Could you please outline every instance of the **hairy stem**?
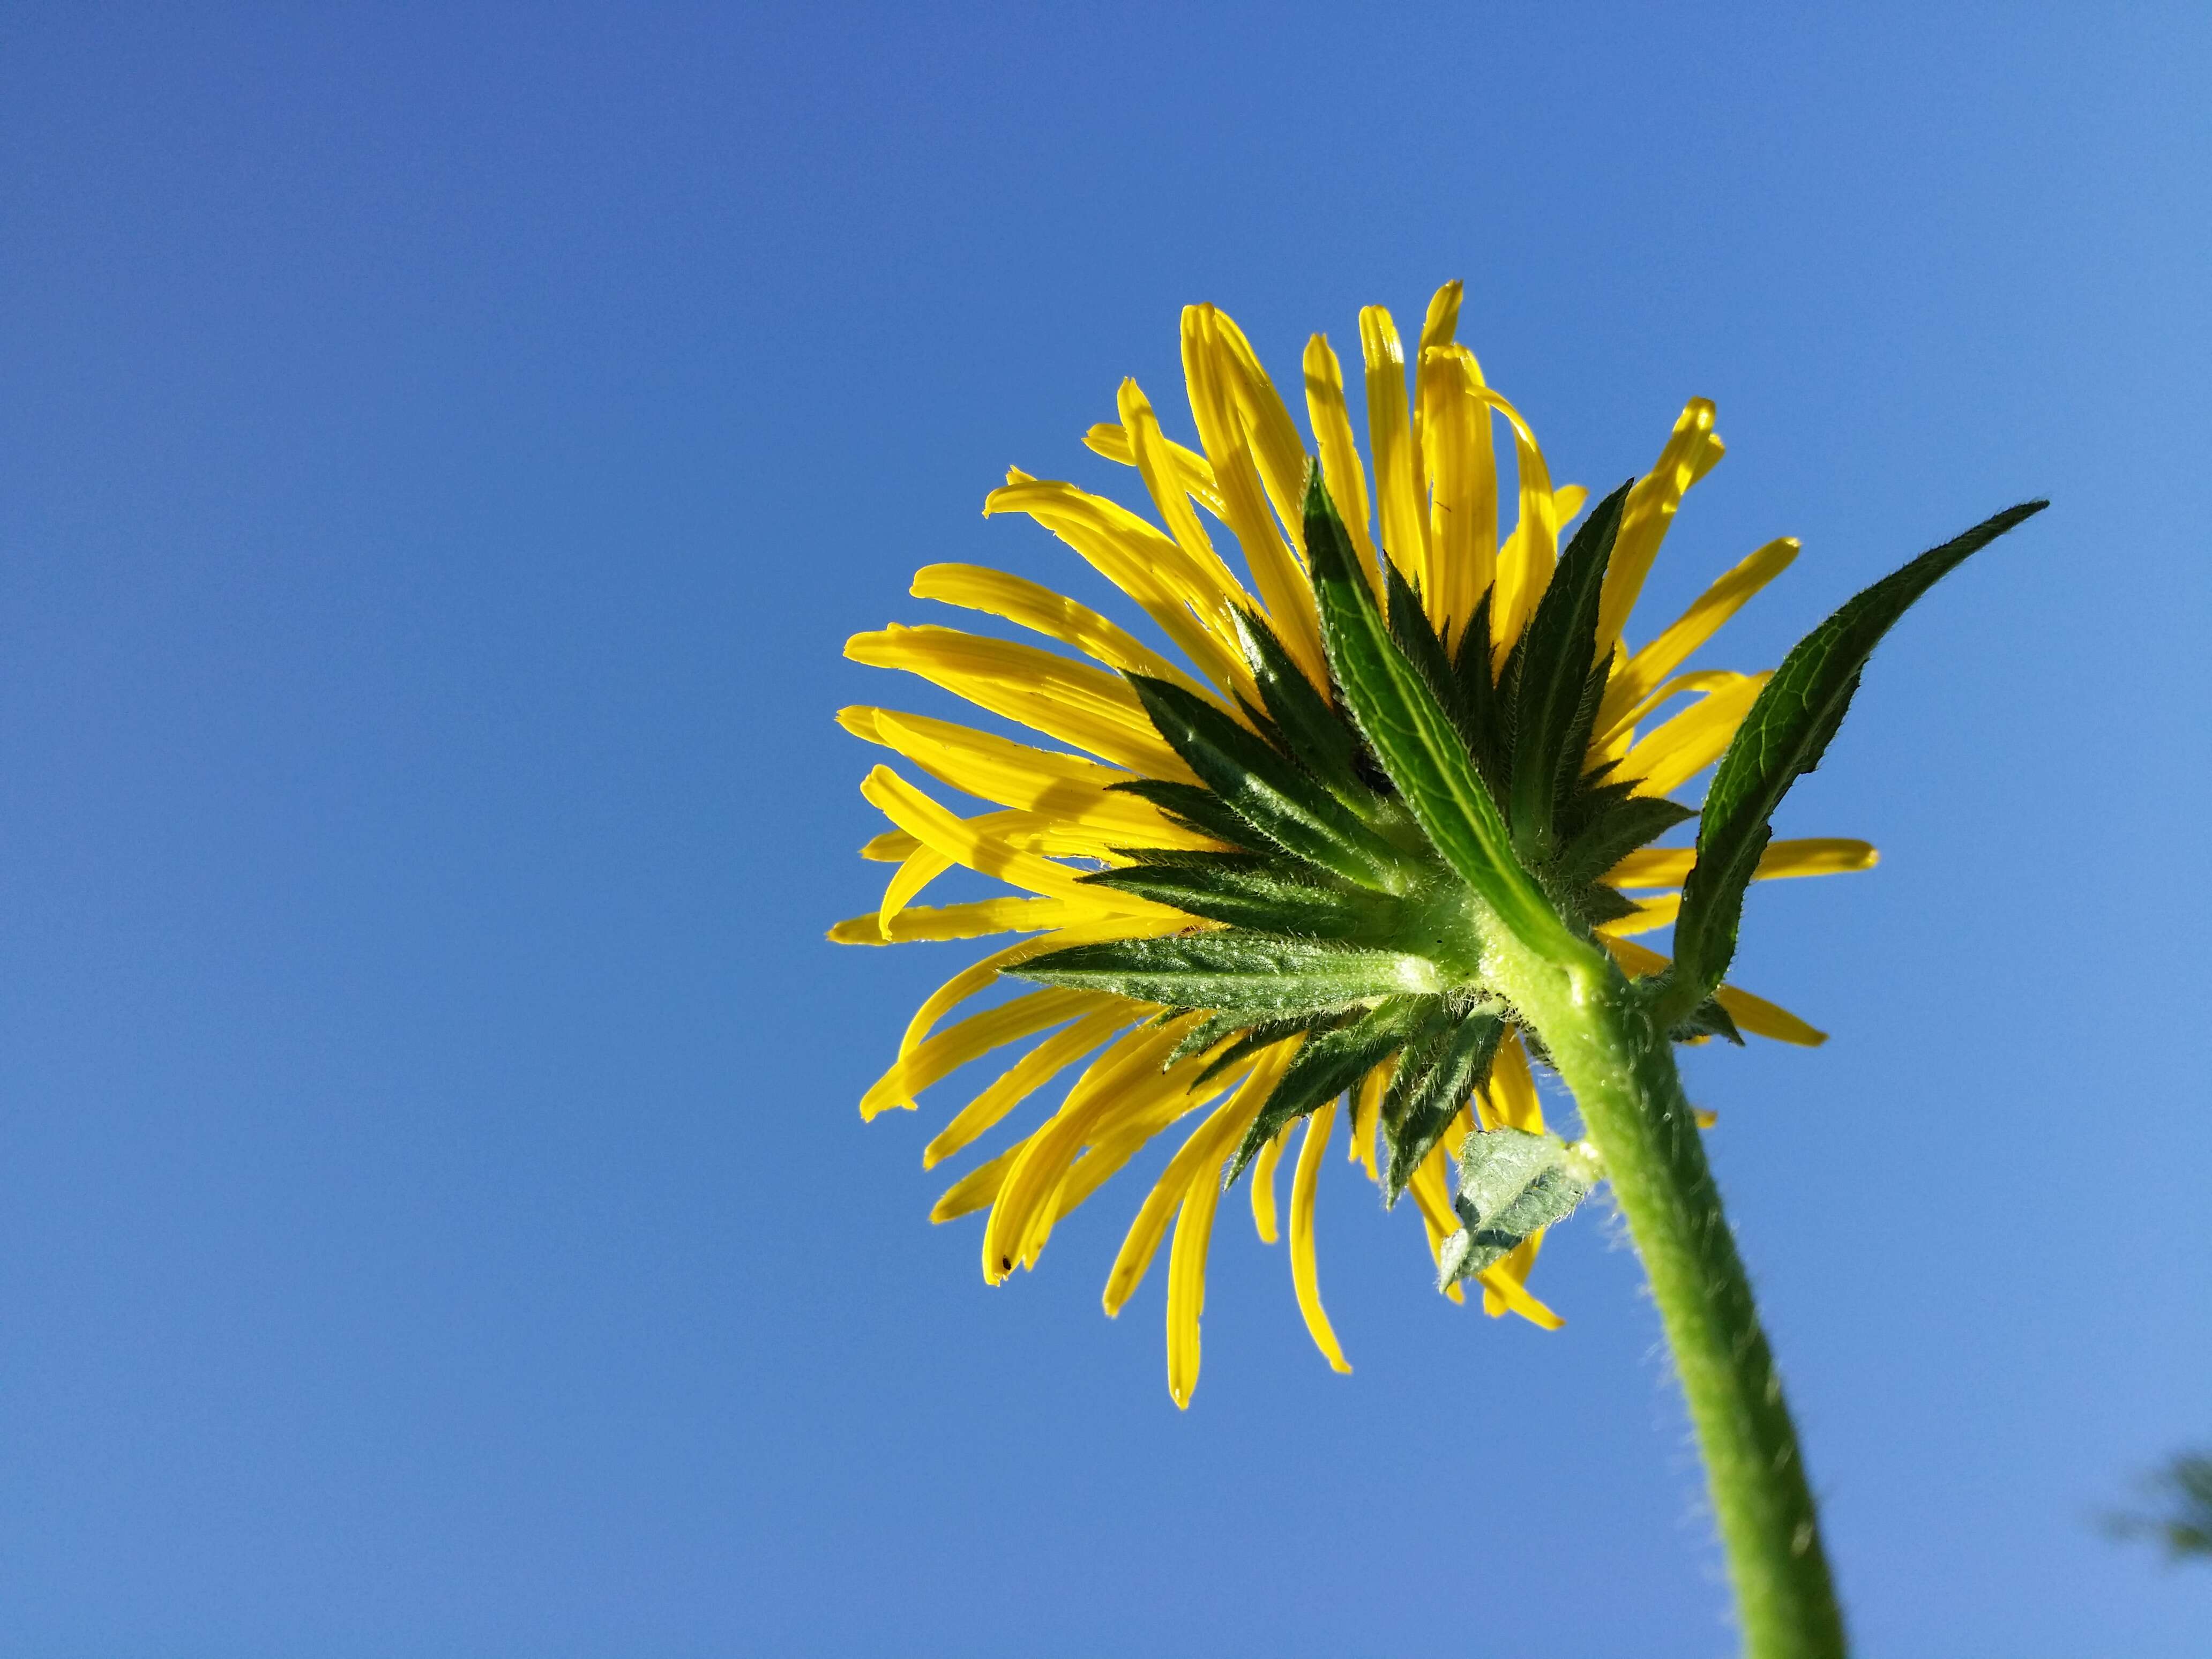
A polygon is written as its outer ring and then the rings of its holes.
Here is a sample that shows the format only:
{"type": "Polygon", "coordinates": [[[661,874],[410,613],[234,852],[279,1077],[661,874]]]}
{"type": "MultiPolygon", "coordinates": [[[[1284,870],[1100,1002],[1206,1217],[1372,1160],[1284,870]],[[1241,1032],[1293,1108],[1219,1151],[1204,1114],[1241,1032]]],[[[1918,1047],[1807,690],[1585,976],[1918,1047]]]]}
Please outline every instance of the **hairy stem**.
{"type": "Polygon", "coordinates": [[[1651,1286],[1697,1435],[1739,1608],[1747,1659],[1844,1659],[1846,1643],[1796,1431],[1669,1043],[1645,1000],[1596,950],[1563,963],[1503,943],[1486,954],[1486,967],[1534,1028],[1575,1096],[1603,1159],[1651,1286]]]}

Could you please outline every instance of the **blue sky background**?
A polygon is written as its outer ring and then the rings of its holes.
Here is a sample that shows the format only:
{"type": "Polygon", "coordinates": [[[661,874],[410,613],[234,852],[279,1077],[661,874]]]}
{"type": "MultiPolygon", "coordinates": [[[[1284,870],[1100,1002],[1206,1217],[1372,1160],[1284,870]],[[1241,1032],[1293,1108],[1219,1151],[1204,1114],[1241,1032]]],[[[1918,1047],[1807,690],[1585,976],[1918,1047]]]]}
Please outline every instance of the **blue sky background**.
{"type": "Polygon", "coordinates": [[[1322,1197],[1322,1288],[1357,1372],[1331,1375],[1299,1327],[1282,1257],[1224,1205],[1194,1407],[1166,1397],[1159,1273],[1116,1322],[1097,1294],[1140,1188],[1121,1182],[1060,1232],[1037,1273],[985,1290],[971,1224],[931,1229],[918,1150],[946,1104],[863,1128],[853,1109],[915,1000],[969,950],[836,951],[823,927],[875,902],[863,749],[830,724],[842,702],[945,703],[838,657],[847,633],[923,615],[907,573],[938,559],[997,563],[1103,602],[1091,575],[1034,526],[976,516],[1006,465],[1127,489],[1078,440],[1134,373],[1181,431],[1177,308],[1218,301],[1284,376],[1316,327],[1347,349],[1366,301],[1413,324],[1437,282],[1468,280],[1462,335],[1534,422],[1560,476],[1604,486],[1647,465],[1686,396],[1715,397],[1732,454],[1685,508],[1644,616],[1660,618],[1754,544],[1790,532],[1806,556],[1733,629],[1726,660],[1753,667],[1901,558],[2028,495],[2055,507],[1943,586],[1883,650],[1830,761],[1792,797],[1784,828],[1878,841],[1878,872],[1759,892],[1737,975],[1835,1031],[1826,1049],[1699,1053],[1691,1079],[1807,1434],[1839,1574],[1869,1656],[2181,1656],[2212,1640],[2212,1577],[2106,1541],[2094,1522],[2162,1454],[2212,1438],[2212,1243],[2203,986],[2212,15],[2199,6],[1823,8],[9,8],[0,33],[0,1646],[43,1655],[1727,1653],[1726,1602],[1684,1425],[1619,1224],[1593,1208],[1554,1238],[1537,1286],[1570,1320],[1552,1336],[1436,1298],[1417,1224],[1334,1164],[1322,1197]]]}

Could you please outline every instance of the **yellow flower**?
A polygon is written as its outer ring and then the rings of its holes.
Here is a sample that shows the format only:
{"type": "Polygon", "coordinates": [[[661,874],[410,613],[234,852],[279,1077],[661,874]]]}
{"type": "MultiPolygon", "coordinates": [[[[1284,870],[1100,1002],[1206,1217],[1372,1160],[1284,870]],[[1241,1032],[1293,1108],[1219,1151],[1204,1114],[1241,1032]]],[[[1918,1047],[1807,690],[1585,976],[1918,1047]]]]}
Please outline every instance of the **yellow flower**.
{"type": "MultiPolygon", "coordinates": [[[[862,854],[897,866],[878,909],[830,930],[839,943],[876,944],[1030,934],[953,976],[914,1014],[893,1064],[861,1101],[865,1118],[898,1107],[974,1060],[1026,1042],[1026,1052],[956,1114],[924,1150],[925,1168],[966,1150],[1063,1073],[1083,1065],[1057,1110],[953,1183],[931,1212],[936,1222],[987,1210],[981,1255],[988,1283],[1035,1264],[1054,1227],[1158,1134],[1183,1136],[1136,1214],[1105,1285],[1105,1310],[1117,1314],[1170,1235],[1167,1322],[1170,1392],[1185,1406],[1198,1374],[1205,1262],[1224,1166],[1316,1030],[1208,1024],[1208,1012],[1053,982],[944,1024],[954,1010],[1049,952],[1214,928],[1221,922],[1094,878],[1152,854],[1224,853],[1237,844],[1194,809],[1200,780],[1138,688],[1162,683],[1281,749],[1255,629],[1327,702],[1332,696],[1302,528],[1310,447],[1239,329],[1210,305],[1184,312],[1182,355],[1199,447],[1171,441],[1133,380],[1121,386],[1117,422],[1091,428],[1090,448],[1139,472],[1159,523],[1073,485],[1012,471],[984,512],[1024,514],[1051,531],[1145,611],[1180,663],[1092,610],[1024,578],[969,565],[930,565],[915,576],[914,595],[1011,621],[1065,651],[925,624],[855,635],[846,648],[854,661],[910,672],[1051,741],[1049,748],[914,714],[851,707],[839,721],[945,786],[1000,809],[963,817],[886,765],[871,772],[862,793],[892,823],[862,854]],[[915,901],[955,865],[1003,880],[1022,894],[925,908],[915,901]],[[1221,555],[1208,518],[1241,552],[1249,588],[1221,555]]],[[[1531,428],[1454,337],[1462,287],[1450,283],[1431,301],[1418,346],[1410,406],[1401,336],[1382,307],[1359,317],[1371,477],[1358,453],[1337,356],[1319,334],[1304,356],[1305,407],[1322,478],[1380,599],[1395,587],[1443,648],[1502,685],[1559,562],[1561,532],[1586,502],[1580,486],[1556,487],[1531,428]],[[1503,538],[1493,422],[1503,418],[1514,443],[1515,523],[1503,538]]],[[[1596,692],[1583,763],[1614,799],[1667,797],[1720,757],[1767,677],[1685,665],[1729,617],[1795,558],[1795,540],[1771,541],[1720,577],[1679,618],[1632,650],[1623,629],[1683,495],[1722,458],[1710,402],[1687,404],[1652,466],[1619,501],[1596,607],[1596,692]]],[[[1603,867],[1601,903],[1584,918],[1632,977],[1667,963],[1632,938],[1673,921],[1691,851],[1639,844],[1603,867]]],[[[1334,1097],[1304,1114],[1286,1228],[1294,1289],[1309,1331],[1332,1367],[1350,1370],[1318,1297],[1313,1244],[1316,1186],[1340,1112],[1334,1097]]],[[[1482,1127],[1543,1128],[1528,1047],[1505,1010],[1480,1083],[1445,1105],[1455,1135],[1482,1127]]],[[[1441,1120],[1400,1178],[1420,1212],[1433,1257],[1458,1227],[1441,1120]]],[[[1816,1044],[1822,1034],[1773,1004],[1723,986],[1703,1029],[1816,1044]]],[[[1541,1232],[1479,1273],[1485,1308],[1555,1328],[1559,1319],[1525,1288],[1541,1232]]],[[[1826,839],[1774,842],[1759,868],[1763,877],[1823,874],[1870,867],[1875,853],[1863,842],[1826,839]]],[[[1378,1182],[1377,1131],[1400,1055],[1390,1053],[1350,1086],[1349,1155],[1378,1182]]],[[[1277,1173],[1296,1119],[1263,1141],[1251,1164],[1250,1205],[1261,1238],[1278,1239],[1277,1173]]]]}

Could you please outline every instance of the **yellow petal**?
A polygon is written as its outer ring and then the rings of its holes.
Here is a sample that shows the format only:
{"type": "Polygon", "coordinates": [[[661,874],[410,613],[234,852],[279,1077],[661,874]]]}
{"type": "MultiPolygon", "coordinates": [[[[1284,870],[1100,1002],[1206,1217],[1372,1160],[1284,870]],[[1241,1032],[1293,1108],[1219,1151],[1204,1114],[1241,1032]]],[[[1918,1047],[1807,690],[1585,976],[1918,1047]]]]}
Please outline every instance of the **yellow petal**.
{"type": "Polygon", "coordinates": [[[1188,676],[1105,617],[1042,585],[1005,572],[958,562],[927,565],[915,573],[910,591],[915,596],[996,616],[1075,647],[1112,669],[1169,680],[1212,701],[1218,702],[1188,676]]]}
{"type": "MultiPolygon", "coordinates": [[[[1713,994],[1741,1031],[1802,1046],[1818,1046],[1826,1041],[1826,1035],[1781,1006],[1725,982],[1713,994]]],[[[1644,977],[1668,967],[1670,958],[1630,941],[1601,935],[1601,941],[1631,980],[1644,977]]]]}
{"type": "Polygon", "coordinates": [[[1006,897],[939,907],[908,907],[898,914],[892,935],[884,935],[877,910],[836,922],[826,934],[835,943],[871,945],[963,939],[1007,932],[1037,932],[1096,920],[1100,915],[1095,905],[1070,903],[1058,899],[1030,899],[1006,897]]]}
{"type": "MultiPolygon", "coordinates": [[[[1753,879],[1799,878],[1859,872],[1874,868],[1880,860],[1877,849],[1869,842],[1847,837],[1790,838],[1770,843],[1755,870],[1753,879]]],[[[1644,848],[1626,855],[1602,879],[1616,888],[1660,888],[1681,886],[1695,861],[1694,848],[1644,848]]]]}
{"type": "Polygon", "coordinates": [[[1424,459],[1431,488],[1429,543],[1432,568],[1423,601],[1431,622],[1449,646],[1455,643],[1484,592],[1496,576],[1498,549],[1498,485],[1489,410],[1474,395],[1483,386],[1480,368],[1473,354],[1462,346],[1443,345],[1425,351],[1419,365],[1418,393],[1424,459]]]}
{"type": "Polygon", "coordinates": [[[1194,777],[1155,731],[1133,691],[1116,676],[1035,647],[933,626],[897,627],[856,635],[848,641],[844,654],[859,663],[910,672],[979,706],[1146,775],[1193,781],[1194,777]]]}
{"type": "Polygon", "coordinates": [[[1634,487],[1626,505],[1601,592],[1597,641],[1599,653],[1608,653],[1618,640],[1686,490],[1717,464],[1725,448],[1712,430],[1716,410],[1709,399],[1697,398],[1686,404],[1653,468],[1634,487]]]}
{"type": "Polygon", "coordinates": [[[1280,1131],[1264,1144],[1254,1158],[1250,1171],[1250,1200],[1256,1231],[1261,1242],[1271,1245],[1278,1240],[1278,1222],[1274,1182],[1277,1167],[1292,1127],[1287,1122],[1280,1131]]]}
{"type": "Polygon", "coordinates": [[[1486,1082],[1479,1095],[1486,1128],[1500,1125],[1532,1133],[1543,1133],[1544,1121],[1540,1102],[1517,1027],[1510,1029],[1500,1043],[1486,1082]]]}
{"type": "Polygon", "coordinates": [[[1311,1337],[1333,1369],[1343,1374],[1351,1370],[1322,1304],[1317,1288],[1314,1227],[1316,1198],[1322,1164],[1339,1105],[1333,1100],[1310,1115],[1293,1178],[1289,1249],[1296,1297],[1311,1337]]]}
{"type": "Polygon", "coordinates": [[[1316,333],[1308,343],[1304,366],[1310,421],[1316,434],[1325,485],[1352,540],[1365,572],[1379,599],[1385,596],[1376,553],[1369,528],[1370,509],[1364,469],[1351,426],[1340,366],[1325,336],[1316,333]]]}
{"type": "Polygon", "coordinates": [[[1160,530],[1118,504],[1063,482],[1018,477],[986,499],[985,515],[1021,512],[1052,532],[1149,613],[1189,659],[1224,690],[1249,687],[1249,683],[1218,582],[1193,568],[1182,550],[1160,530]]]}
{"type": "Polygon", "coordinates": [[[1243,332],[1227,314],[1211,307],[1213,337],[1234,405],[1246,433],[1259,475],[1290,546],[1304,556],[1304,498],[1309,458],[1292,417],[1243,332]]]}
{"type": "Polygon", "coordinates": [[[1427,569],[1426,523],[1422,507],[1423,485],[1418,447],[1410,428],[1403,349],[1389,312],[1381,307],[1368,307],[1359,313],[1370,448],[1374,465],[1382,544],[1392,563],[1408,581],[1418,585],[1427,569]]]}
{"type": "Polygon", "coordinates": [[[1220,315],[1211,306],[1186,307],[1182,321],[1182,358],[1191,406],[1202,442],[1220,487],[1226,520],[1241,546],[1274,629],[1311,682],[1325,687],[1329,682],[1322,650],[1312,588],[1268,513],[1261,481],[1235,399],[1236,368],[1222,335],[1220,315]]]}
{"type": "Polygon", "coordinates": [[[1288,1064],[1297,1039],[1289,1039],[1258,1052],[1241,1086],[1185,1139],[1145,1200],[1123,1241],[1108,1279],[1103,1299],[1108,1316],[1116,1315],[1141,1281],[1187,1189],[1196,1174],[1218,1182],[1219,1169],[1232,1146],[1241,1139],[1288,1064]]]}
{"type": "Polygon", "coordinates": [[[1170,1395],[1179,1409],[1188,1408],[1200,1367],[1200,1317],[1203,1308],[1206,1257],[1220,1189],[1214,1170],[1200,1170],[1186,1185],[1177,1214],[1171,1251],[1166,1317],[1168,1373],[1170,1395]]]}
{"type": "Polygon", "coordinates": [[[1017,1104],[1116,1032],[1150,1012],[1145,1004],[1118,1000],[1115,1005],[1099,1009],[1045,1039],[961,1110],[924,1150],[922,1159],[925,1170],[960,1152],[998,1122],[1017,1104]]]}
{"type": "Polygon", "coordinates": [[[1706,693],[1699,700],[1654,730],[1631,748],[1617,775],[1623,781],[1633,780],[1638,795],[1659,796],[1668,793],[1721,757],[1770,676],[1765,673],[1737,677],[1732,684],[1706,693]]]}
{"type": "Polygon", "coordinates": [[[1370,1181],[1380,1184],[1382,1178],[1376,1161],[1376,1136],[1380,1109],[1396,1066],[1397,1058],[1395,1054],[1373,1068],[1362,1080],[1354,1096],[1354,1108],[1349,1157],[1362,1164],[1370,1181]]]}
{"type": "Polygon", "coordinates": [[[878,913],[878,930],[888,938],[897,914],[933,880],[952,867],[952,860],[929,848],[918,846],[892,876],[878,913]]]}
{"type": "Polygon", "coordinates": [[[1087,1014],[1125,1006],[1122,1000],[1106,994],[1048,987],[976,1013],[930,1038],[896,1062],[865,1094],[860,1109],[865,1119],[892,1107],[912,1109],[916,1095],[956,1070],[991,1050],[1087,1014]]]}
{"type": "MultiPolygon", "coordinates": [[[[1164,446],[1176,469],[1180,487],[1219,519],[1224,515],[1220,494],[1211,464],[1205,456],[1170,440],[1163,440],[1164,446]]],[[[1085,446],[1106,459],[1133,467],[1137,464],[1134,451],[1127,429],[1116,423],[1098,423],[1087,429],[1084,440],[1085,446]]]]}
{"type": "Polygon", "coordinates": [[[1763,545],[1711,585],[1677,621],[1632,655],[1609,679],[1595,726],[1600,733],[1611,731],[1628,710],[1668,677],[1755,594],[1793,562],[1800,546],[1796,538],[1784,538],[1763,545]]]}

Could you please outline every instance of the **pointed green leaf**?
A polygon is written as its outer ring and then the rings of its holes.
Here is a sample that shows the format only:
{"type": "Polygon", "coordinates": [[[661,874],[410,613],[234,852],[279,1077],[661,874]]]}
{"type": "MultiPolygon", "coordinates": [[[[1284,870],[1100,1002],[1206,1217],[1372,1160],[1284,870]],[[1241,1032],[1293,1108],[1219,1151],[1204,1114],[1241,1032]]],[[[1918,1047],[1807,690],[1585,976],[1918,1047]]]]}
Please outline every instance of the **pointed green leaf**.
{"type": "Polygon", "coordinates": [[[1504,1022],[1494,1013],[1476,1013],[1439,1022],[1419,1052],[1408,1047],[1378,1114],[1390,1153],[1384,1182],[1386,1207],[1394,1206],[1423,1160],[1448,1130],[1472,1091],[1486,1079],[1504,1030],[1504,1022]]]}
{"type": "Polygon", "coordinates": [[[1216,707],[1173,683],[1131,673],[1126,675],[1159,732],[1216,795],[1282,848],[1371,890],[1392,891],[1401,881],[1401,855],[1301,769],[1216,707]]]}
{"type": "Polygon", "coordinates": [[[1503,699],[1492,666],[1491,616],[1495,588],[1486,588],[1458,642],[1452,666],[1452,678],[1456,697],[1455,711],[1480,773],[1496,796],[1504,794],[1510,780],[1511,759],[1510,731],[1503,699]]]}
{"type": "Polygon", "coordinates": [[[1516,845],[1526,862],[1540,863],[1553,852],[1556,813],[1560,801],[1583,769],[1589,722],[1597,704],[1592,689],[1599,598],[1630,486],[1625,483],[1601,501],[1572,537],[1524,632],[1514,697],[1515,726],[1509,817],[1516,845]]]}
{"type": "Polygon", "coordinates": [[[1572,937],[1515,855],[1507,826],[1479,775],[1455,721],[1390,635],[1316,468],[1310,475],[1305,508],[1306,539],[1329,660],[1356,721],[1425,833],[1448,862],[1525,944],[1572,949],[1572,937]]]}
{"type": "Polygon", "coordinates": [[[1036,957],[1004,971],[1048,984],[1105,992],[1170,1006],[1279,1016],[1333,1009],[1380,997],[1439,990],[1433,967],[1417,957],[1328,943],[1249,934],[1231,929],[1076,945],[1036,957]]]}
{"type": "Polygon", "coordinates": [[[1718,983],[1734,954],[1746,889],[1771,836],[1771,816],[1796,777],[1814,769],[1842,720],[1868,659],[1885,633],[1924,592],[1967,557],[2049,504],[2036,500],[2011,507],[1914,560],[1850,599],[1794,648],[1762,690],[1718,766],[1701,816],[1695,864],[1686,881],[1674,933],[1675,963],[1665,996],[1668,1007],[1694,1006],[1718,983]]]}
{"type": "Polygon", "coordinates": [[[1255,852],[1269,850],[1273,846],[1267,837],[1234,811],[1224,799],[1203,787],[1159,780],[1133,779],[1109,785],[1109,789],[1127,793],[1149,801],[1183,825],[1237,848],[1255,852]]]}
{"type": "Polygon", "coordinates": [[[1562,846],[1546,873],[1565,886],[1598,881],[1627,854],[1643,848],[1697,814],[1693,810],[1663,797],[1631,795],[1629,785],[1606,783],[1583,791],[1561,822],[1562,846]]]}
{"type": "Polygon", "coordinates": [[[1286,1124],[1341,1095],[1400,1047],[1431,1005],[1425,998],[1402,997],[1388,1000],[1340,1027],[1309,1035],[1250,1126],[1224,1176],[1224,1185],[1231,1184],[1257,1152],[1286,1124]]]}
{"type": "Polygon", "coordinates": [[[1358,739],[1348,723],[1305,676],[1264,619],[1241,608],[1234,614],[1247,659],[1261,695],[1267,717],[1280,733],[1288,751],[1347,808],[1364,816],[1377,803],[1374,793],[1358,778],[1356,763],[1358,739]]]}
{"type": "Polygon", "coordinates": [[[1350,939],[1376,928],[1378,908],[1395,908],[1390,900],[1323,883],[1306,864],[1279,855],[1189,852],[1166,857],[1156,854],[1133,866],[1098,871],[1081,878],[1082,881],[1141,896],[1209,920],[1259,932],[1316,938],[1350,939]]]}
{"type": "Polygon", "coordinates": [[[1453,1204],[1464,1225],[1443,1244],[1439,1264],[1441,1285],[1466,1279],[1494,1264],[1539,1230],[1571,1215],[1602,1174],[1589,1151],[1570,1146],[1553,1133],[1533,1133],[1503,1127],[1468,1136],[1457,1160],[1460,1180],[1453,1204]]]}

